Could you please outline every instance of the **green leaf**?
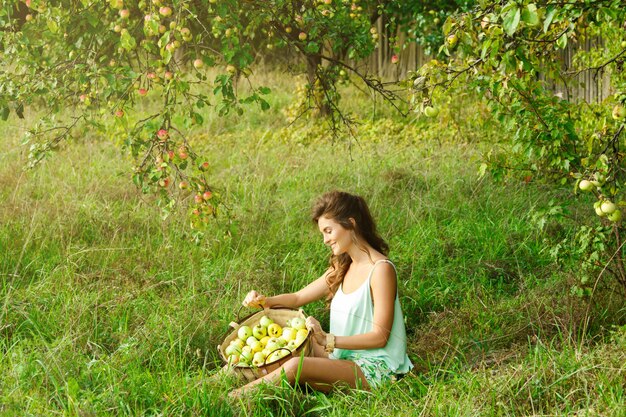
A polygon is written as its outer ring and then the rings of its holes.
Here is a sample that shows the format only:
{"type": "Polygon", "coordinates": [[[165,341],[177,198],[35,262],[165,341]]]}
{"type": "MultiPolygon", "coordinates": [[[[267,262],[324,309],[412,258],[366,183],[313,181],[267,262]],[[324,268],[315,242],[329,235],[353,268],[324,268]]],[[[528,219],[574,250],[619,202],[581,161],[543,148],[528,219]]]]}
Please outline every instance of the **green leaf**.
{"type": "Polygon", "coordinates": [[[556,43],[557,47],[564,50],[567,45],[567,35],[568,34],[564,33],[557,39],[556,43]]]}
{"type": "Polygon", "coordinates": [[[1,109],[0,107],[0,118],[4,121],[6,121],[7,120],[10,113],[10,111],[9,107],[5,106],[4,105],[1,109]]]}
{"type": "Polygon", "coordinates": [[[23,115],[24,109],[24,107],[22,103],[19,103],[16,107],[15,111],[18,116],[20,119],[24,119],[24,113],[23,115]]]}
{"type": "Polygon", "coordinates": [[[123,31],[121,35],[121,45],[124,49],[129,50],[133,50],[136,46],[136,40],[132,37],[128,31],[123,31]]]}
{"type": "Polygon", "coordinates": [[[539,18],[537,12],[537,8],[535,4],[529,4],[522,10],[521,19],[530,26],[535,26],[539,24],[539,18]]]}
{"type": "Polygon", "coordinates": [[[521,13],[520,9],[516,7],[510,10],[504,18],[503,23],[503,27],[506,33],[511,37],[516,31],[520,21],[521,13]]]}
{"type": "Polygon", "coordinates": [[[453,19],[447,18],[442,28],[444,36],[447,36],[451,31],[454,25],[453,19]]]}
{"type": "Polygon", "coordinates": [[[58,29],[58,25],[55,20],[50,19],[46,22],[49,30],[53,33],[57,33],[58,29]]]}
{"type": "Polygon", "coordinates": [[[550,25],[557,11],[557,9],[553,6],[549,6],[547,10],[546,16],[544,22],[543,29],[544,33],[547,32],[550,25]]]}

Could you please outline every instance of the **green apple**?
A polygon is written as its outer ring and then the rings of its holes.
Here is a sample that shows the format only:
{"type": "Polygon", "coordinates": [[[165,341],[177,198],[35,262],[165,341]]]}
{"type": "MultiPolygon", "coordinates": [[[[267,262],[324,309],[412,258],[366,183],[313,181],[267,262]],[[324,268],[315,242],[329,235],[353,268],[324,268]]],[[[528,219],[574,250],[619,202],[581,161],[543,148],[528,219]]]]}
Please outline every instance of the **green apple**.
{"type": "Polygon", "coordinates": [[[263,352],[255,352],[252,359],[252,364],[257,367],[261,366],[265,364],[266,355],[263,354],[263,352]]]}
{"type": "Polygon", "coordinates": [[[267,316],[266,317],[265,315],[260,318],[259,324],[267,328],[269,325],[273,323],[273,320],[267,316]]]}
{"type": "Polygon", "coordinates": [[[238,336],[242,341],[246,341],[251,335],[252,337],[252,330],[249,326],[245,325],[241,326],[238,330],[238,336]]]}
{"type": "Polygon", "coordinates": [[[607,215],[599,208],[601,207],[596,207],[595,210],[596,214],[600,217],[603,217],[607,215]]]}
{"type": "Polygon", "coordinates": [[[229,356],[235,354],[239,354],[241,351],[241,347],[238,346],[238,345],[231,343],[225,348],[224,353],[229,356]]]}
{"type": "Polygon", "coordinates": [[[310,332],[306,329],[301,329],[297,331],[295,340],[300,344],[305,340],[309,333],[310,332]]]}
{"type": "Polygon", "coordinates": [[[294,340],[296,336],[297,330],[291,327],[285,327],[284,329],[283,327],[282,338],[287,342],[290,340],[294,340]]]}
{"type": "Polygon", "coordinates": [[[278,338],[271,338],[267,343],[265,348],[271,352],[275,351],[275,350],[280,348],[281,346],[278,340],[278,338]]]}
{"type": "Polygon", "coordinates": [[[252,335],[248,337],[245,342],[246,342],[246,345],[250,346],[251,348],[253,343],[259,341],[252,335]]]}
{"type": "Polygon", "coordinates": [[[245,345],[240,354],[240,361],[243,361],[247,363],[250,363],[253,357],[254,353],[250,347],[245,345]]]}
{"type": "Polygon", "coordinates": [[[458,35],[455,33],[451,34],[446,38],[446,40],[447,44],[451,47],[457,46],[456,45],[458,41],[458,35]]]}
{"type": "Polygon", "coordinates": [[[303,318],[299,317],[294,317],[291,321],[290,323],[292,328],[297,330],[304,329],[305,329],[305,321],[303,318]]]}
{"type": "Polygon", "coordinates": [[[592,190],[595,186],[594,185],[591,181],[587,180],[581,180],[579,184],[579,188],[583,191],[588,191],[592,190]]]}
{"type": "Polygon", "coordinates": [[[621,211],[617,209],[615,211],[607,215],[607,218],[612,221],[614,222],[618,222],[622,219],[621,211]]]}
{"type": "Polygon", "coordinates": [[[290,351],[294,351],[299,345],[299,343],[295,340],[297,339],[293,339],[288,342],[286,346],[290,351]]]}
{"type": "Polygon", "coordinates": [[[616,120],[621,120],[625,118],[626,118],[626,109],[624,106],[617,104],[613,109],[612,113],[612,117],[616,120]]]}
{"type": "Polygon", "coordinates": [[[428,117],[432,118],[437,116],[439,112],[439,110],[431,106],[426,106],[424,109],[424,114],[428,117]]]}
{"type": "Polygon", "coordinates": [[[253,335],[256,339],[260,340],[267,335],[267,328],[261,324],[260,323],[253,327],[252,332],[253,330],[253,335]]]}
{"type": "Polygon", "coordinates": [[[606,200],[602,202],[600,207],[603,213],[608,214],[610,214],[616,211],[616,205],[612,202],[608,200],[606,200]]]}
{"type": "Polygon", "coordinates": [[[259,352],[263,350],[263,346],[261,342],[260,341],[255,339],[253,342],[251,342],[249,346],[250,346],[253,352],[259,352]]]}

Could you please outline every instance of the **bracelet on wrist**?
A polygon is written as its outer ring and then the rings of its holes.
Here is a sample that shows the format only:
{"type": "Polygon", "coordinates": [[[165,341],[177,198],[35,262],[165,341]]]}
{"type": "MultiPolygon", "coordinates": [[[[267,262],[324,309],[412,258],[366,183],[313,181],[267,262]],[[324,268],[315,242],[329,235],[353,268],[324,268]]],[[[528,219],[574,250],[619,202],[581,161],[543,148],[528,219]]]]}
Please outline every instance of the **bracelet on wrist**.
{"type": "Polygon", "coordinates": [[[325,350],[327,353],[331,353],[334,351],[335,347],[335,337],[336,336],[331,333],[327,333],[326,336],[326,343],[325,350]]]}

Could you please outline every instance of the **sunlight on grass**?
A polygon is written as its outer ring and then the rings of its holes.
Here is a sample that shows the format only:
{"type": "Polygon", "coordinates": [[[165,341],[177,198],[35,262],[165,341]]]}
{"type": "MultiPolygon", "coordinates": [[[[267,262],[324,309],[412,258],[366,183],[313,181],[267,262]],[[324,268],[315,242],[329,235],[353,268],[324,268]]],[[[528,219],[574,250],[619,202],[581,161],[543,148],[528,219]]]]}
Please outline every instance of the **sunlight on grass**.
{"type": "MultiPolygon", "coordinates": [[[[333,139],[317,120],[301,120],[290,126],[280,109],[292,103],[292,88],[280,74],[258,75],[258,82],[274,89],[273,108],[263,114],[253,109],[242,116],[206,117],[204,126],[188,132],[191,141],[211,162],[210,179],[226,197],[227,213],[216,220],[200,245],[193,244],[184,205],[190,196],[183,196],[175,214],[164,220],[150,196],[143,195],[132,185],[130,159],[105,138],[88,135],[64,147],[34,171],[23,172],[26,150],[19,145],[20,125],[10,123],[2,135],[7,151],[0,155],[0,272],[2,287],[0,334],[0,415],[134,415],[285,416],[408,415],[439,416],[561,415],[618,416],[626,406],[623,390],[625,328],[615,328],[608,341],[605,329],[625,318],[619,308],[597,320],[598,337],[595,343],[578,345],[577,328],[587,305],[568,296],[570,277],[566,266],[556,266],[544,249],[546,236],[540,234],[529,219],[530,210],[551,198],[540,186],[512,176],[500,184],[477,174],[483,151],[476,139],[477,128],[493,139],[500,134],[486,121],[458,115],[472,106],[451,103],[436,121],[412,118],[401,123],[384,108],[375,115],[365,105],[359,115],[358,139],[333,139]],[[309,217],[309,206],[317,195],[335,187],[366,195],[399,270],[399,289],[407,323],[409,352],[417,371],[393,385],[374,392],[336,392],[329,395],[271,386],[239,404],[225,399],[234,382],[208,379],[220,365],[216,349],[237,316],[242,297],[251,287],[269,293],[297,290],[325,269],[328,253],[309,217]]],[[[355,115],[363,99],[361,93],[344,92],[355,115]]],[[[321,302],[306,307],[306,312],[327,320],[327,312],[321,302]]]]}

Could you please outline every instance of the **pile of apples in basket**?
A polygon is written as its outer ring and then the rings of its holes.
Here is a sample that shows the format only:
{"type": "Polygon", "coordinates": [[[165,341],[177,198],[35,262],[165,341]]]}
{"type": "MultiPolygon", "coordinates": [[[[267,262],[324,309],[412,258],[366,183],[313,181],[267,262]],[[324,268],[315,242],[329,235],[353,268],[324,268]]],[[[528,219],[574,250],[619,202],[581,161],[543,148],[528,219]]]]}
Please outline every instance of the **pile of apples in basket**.
{"type": "Polygon", "coordinates": [[[255,326],[243,325],[238,328],[237,335],[224,350],[229,364],[241,367],[247,367],[251,366],[258,367],[275,362],[297,350],[305,341],[309,332],[306,328],[304,318],[295,317],[288,321],[284,328],[269,317],[264,315],[255,326]]]}

